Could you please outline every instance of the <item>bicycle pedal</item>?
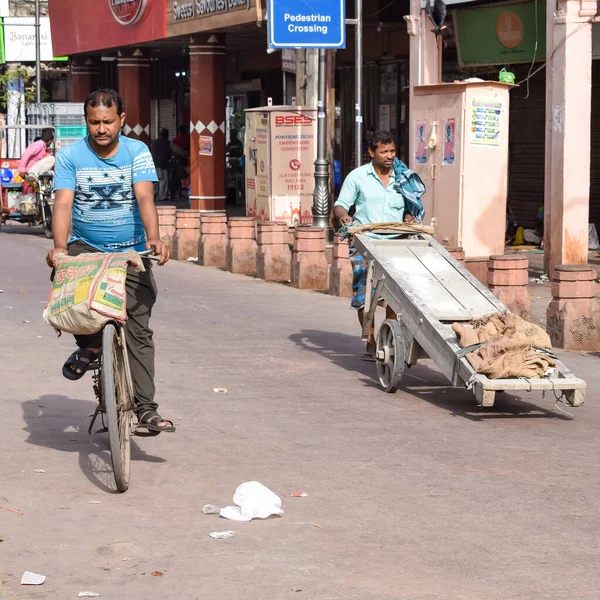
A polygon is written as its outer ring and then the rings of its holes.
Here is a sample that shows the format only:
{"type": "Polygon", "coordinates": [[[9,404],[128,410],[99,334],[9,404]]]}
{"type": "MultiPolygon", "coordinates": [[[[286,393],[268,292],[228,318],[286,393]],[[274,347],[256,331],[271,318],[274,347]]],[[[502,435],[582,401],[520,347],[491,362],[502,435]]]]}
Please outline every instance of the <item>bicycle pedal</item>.
{"type": "Polygon", "coordinates": [[[134,427],[133,431],[133,435],[140,437],[153,437],[158,436],[160,432],[151,431],[146,427],[142,425],[138,425],[134,427]]]}

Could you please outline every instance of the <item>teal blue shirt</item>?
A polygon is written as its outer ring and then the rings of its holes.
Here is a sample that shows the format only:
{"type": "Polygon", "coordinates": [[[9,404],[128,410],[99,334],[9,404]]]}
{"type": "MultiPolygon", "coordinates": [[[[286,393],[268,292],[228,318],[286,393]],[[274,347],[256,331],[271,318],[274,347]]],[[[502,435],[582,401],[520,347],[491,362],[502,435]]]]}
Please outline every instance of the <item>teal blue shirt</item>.
{"type": "Polygon", "coordinates": [[[403,222],[405,209],[403,196],[394,190],[393,186],[396,180],[392,168],[389,183],[386,188],[375,172],[372,163],[370,163],[353,170],[346,178],[344,182],[335,206],[340,206],[348,210],[355,204],[356,210],[353,220],[355,224],[365,224],[388,222],[403,222]]]}

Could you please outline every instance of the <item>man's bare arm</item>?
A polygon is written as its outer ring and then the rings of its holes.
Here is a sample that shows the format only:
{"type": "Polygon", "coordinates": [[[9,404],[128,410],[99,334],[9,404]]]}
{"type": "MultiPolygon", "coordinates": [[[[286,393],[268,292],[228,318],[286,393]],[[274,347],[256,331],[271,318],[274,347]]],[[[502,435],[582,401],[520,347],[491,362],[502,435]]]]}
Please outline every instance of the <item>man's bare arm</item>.
{"type": "Polygon", "coordinates": [[[54,248],[47,254],[47,262],[49,266],[55,267],[55,259],[56,255],[62,253],[67,254],[67,247],[72,225],[72,209],[74,198],[74,192],[71,190],[57,190],[52,215],[52,228],[54,243],[54,248]]]}
{"type": "Polygon", "coordinates": [[[153,183],[149,181],[143,181],[134,184],[134,193],[140,208],[140,214],[146,233],[147,239],[146,248],[149,249],[154,246],[156,254],[160,255],[159,266],[165,264],[170,259],[170,252],[168,246],[160,240],[158,220],[158,215],[154,200],[154,192],[153,183]]]}
{"type": "Polygon", "coordinates": [[[334,209],[334,213],[335,217],[339,220],[340,224],[352,223],[353,221],[348,212],[344,207],[340,206],[336,206],[334,209]]]}

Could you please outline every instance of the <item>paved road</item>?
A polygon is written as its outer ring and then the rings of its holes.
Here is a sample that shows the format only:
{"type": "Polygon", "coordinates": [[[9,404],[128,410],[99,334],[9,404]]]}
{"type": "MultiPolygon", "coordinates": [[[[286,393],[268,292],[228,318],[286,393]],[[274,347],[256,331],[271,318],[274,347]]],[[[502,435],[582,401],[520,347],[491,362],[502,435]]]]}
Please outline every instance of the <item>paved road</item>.
{"type": "Polygon", "coordinates": [[[83,589],[101,593],[103,599],[216,599],[421,600],[600,599],[600,518],[598,357],[584,355],[570,356],[570,365],[591,382],[587,405],[575,411],[574,421],[557,411],[551,398],[504,395],[492,411],[479,410],[469,392],[448,388],[431,362],[412,368],[404,389],[393,396],[383,394],[374,382],[372,366],[356,359],[361,351],[354,314],[343,300],[183,263],[173,263],[156,273],[161,294],[153,318],[158,346],[158,391],[164,413],[180,426],[176,435],[134,441],[131,490],[123,496],[113,492],[105,437],[87,435],[88,416],[94,408],[89,377],[75,384],[61,378],[60,367],[73,345],[66,335],[59,340],[40,317],[50,284],[43,259],[50,243],[18,225],[0,234],[0,308],[1,354],[0,504],[22,510],[22,517],[0,509],[0,598],[75,598],[83,589]],[[238,524],[201,513],[204,503],[227,505],[240,482],[258,479],[283,497],[284,517],[238,524]],[[39,589],[18,585],[25,569],[49,577],[39,589]],[[208,538],[209,531],[235,530],[235,538],[221,541],[208,538]],[[227,396],[212,393],[214,385],[230,388],[227,396]],[[289,498],[296,490],[308,493],[307,498],[289,498]]]}

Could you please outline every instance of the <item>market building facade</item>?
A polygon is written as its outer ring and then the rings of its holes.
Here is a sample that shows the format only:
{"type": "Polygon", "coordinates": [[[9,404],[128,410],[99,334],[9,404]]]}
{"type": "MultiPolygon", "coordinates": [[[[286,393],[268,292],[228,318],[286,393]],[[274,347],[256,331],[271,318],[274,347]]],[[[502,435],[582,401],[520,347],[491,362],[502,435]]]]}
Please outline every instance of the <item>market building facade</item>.
{"type": "MultiPolygon", "coordinates": [[[[72,57],[72,101],[82,101],[91,90],[101,86],[117,88],[124,100],[128,115],[125,133],[149,143],[163,127],[174,133],[182,125],[189,129],[191,148],[191,207],[205,210],[222,209],[225,204],[225,147],[232,129],[243,133],[246,109],[266,106],[270,97],[275,105],[292,104],[297,95],[297,52],[268,52],[265,0],[167,0],[107,0],[95,3],[84,13],[76,12],[77,0],[49,0],[50,14],[58,52],[72,57]]],[[[365,5],[365,128],[383,126],[393,131],[406,149],[408,40],[402,14],[408,10],[408,2],[403,1],[401,9],[381,0],[369,0],[365,5]]],[[[347,49],[337,52],[332,61],[331,89],[335,89],[332,116],[332,144],[346,174],[355,162],[353,143],[354,111],[354,60],[353,35],[349,32],[347,49]]],[[[352,18],[352,7],[348,5],[348,17],[352,18]]]]}

